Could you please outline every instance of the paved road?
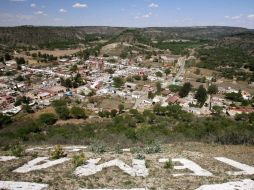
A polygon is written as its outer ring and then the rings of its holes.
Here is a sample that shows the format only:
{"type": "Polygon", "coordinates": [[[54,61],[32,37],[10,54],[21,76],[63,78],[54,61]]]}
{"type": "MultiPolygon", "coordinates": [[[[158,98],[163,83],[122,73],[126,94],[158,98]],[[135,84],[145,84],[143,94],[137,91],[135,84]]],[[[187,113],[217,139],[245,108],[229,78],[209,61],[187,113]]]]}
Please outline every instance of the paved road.
{"type": "Polygon", "coordinates": [[[177,81],[179,77],[184,73],[185,69],[185,61],[186,61],[185,57],[181,57],[180,59],[179,57],[178,63],[180,66],[180,67],[177,74],[176,75],[173,79],[172,81],[173,85],[176,81],[176,79],[177,81]]]}

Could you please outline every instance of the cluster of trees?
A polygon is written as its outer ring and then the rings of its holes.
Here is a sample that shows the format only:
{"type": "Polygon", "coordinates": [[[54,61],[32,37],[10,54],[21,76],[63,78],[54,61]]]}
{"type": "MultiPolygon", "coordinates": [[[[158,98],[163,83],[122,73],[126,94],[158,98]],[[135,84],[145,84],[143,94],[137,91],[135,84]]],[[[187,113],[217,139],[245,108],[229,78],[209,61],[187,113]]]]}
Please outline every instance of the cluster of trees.
{"type": "MultiPolygon", "coordinates": [[[[8,127],[4,127],[5,130],[0,130],[0,145],[14,143],[19,139],[27,143],[38,143],[42,142],[47,143],[56,144],[60,142],[70,144],[74,142],[78,144],[84,142],[85,138],[87,143],[91,142],[95,139],[111,144],[121,143],[126,146],[135,143],[140,144],[150,142],[151,140],[162,142],[170,142],[188,140],[201,141],[226,144],[254,144],[254,113],[247,115],[245,114],[237,115],[235,119],[228,118],[218,115],[207,118],[198,118],[193,115],[182,110],[180,106],[176,105],[172,105],[165,107],[155,105],[153,109],[140,112],[134,109],[127,112],[120,111],[110,114],[111,119],[107,119],[99,123],[97,122],[89,124],[77,124],[57,125],[55,123],[58,117],[53,114],[44,114],[40,116],[39,120],[22,120],[8,124],[8,127]],[[49,127],[54,124],[57,127],[49,127]]],[[[76,113],[68,109],[67,104],[62,102],[64,100],[60,100],[54,103],[58,114],[60,109],[65,110],[69,110],[70,115],[76,113]]],[[[75,108],[79,115],[82,111],[75,108]]],[[[83,115],[78,116],[83,118],[83,115]]]]}
{"type": "Polygon", "coordinates": [[[43,54],[40,52],[36,53],[32,53],[32,57],[35,59],[39,60],[41,62],[45,62],[46,63],[52,61],[56,61],[57,59],[57,57],[52,55],[46,54],[47,53],[43,54]]]}
{"type": "Polygon", "coordinates": [[[76,77],[70,78],[65,78],[67,79],[61,78],[60,77],[60,81],[61,85],[67,88],[78,88],[80,86],[84,85],[85,83],[82,78],[80,74],[79,73],[74,76],[76,77]]]}
{"type": "Polygon", "coordinates": [[[121,77],[114,77],[113,80],[113,84],[115,88],[119,88],[123,87],[125,83],[125,79],[121,77]]]}
{"type": "Polygon", "coordinates": [[[186,55],[188,54],[188,50],[186,49],[195,48],[196,48],[203,44],[201,41],[196,41],[180,42],[164,42],[160,41],[157,43],[152,45],[155,47],[164,50],[169,49],[173,54],[178,55],[186,55]]]}
{"type": "Polygon", "coordinates": [[[251,76],[250,74],[242,69],[240,68],[244,67],[247,69],[253,70],[251,64],[252,66],[254,61],[254,57],[248,54],[248,52],[247,52],[242,49],[238,47],[229,47],[217,46],[217,47],[206,49],[207,48],[202,48],[198,49],[198,53],[197,55],[199,58],[201,62],[196,66],[209,69],[216,70],[220,72],[221,72],[221,76],[231,79],[235,77],[239,80],[250,80],[251,76]]]}
{"type": "Polygon", "coordinates": [[[87,116],[86,115],[85,110],[77,106],[73,106],[70,110],[68,106],[68,100],[62,99],[61,99],[53,102],[52,104],[55,110],[58,115],[59,118],[65,120],[72,118],[79,119],[86,119],[87,116]]]}
{"type": "Polygon", "coordinates": [[[126,81],[130,82],[134,82],[134,80],[139,81],[142,79],[143,81],[147,81],[148,80],[148,76],[146,75],[141,76],[139,75],[133,75],[135,76],[130,76],[126,78],[126,81]]]}

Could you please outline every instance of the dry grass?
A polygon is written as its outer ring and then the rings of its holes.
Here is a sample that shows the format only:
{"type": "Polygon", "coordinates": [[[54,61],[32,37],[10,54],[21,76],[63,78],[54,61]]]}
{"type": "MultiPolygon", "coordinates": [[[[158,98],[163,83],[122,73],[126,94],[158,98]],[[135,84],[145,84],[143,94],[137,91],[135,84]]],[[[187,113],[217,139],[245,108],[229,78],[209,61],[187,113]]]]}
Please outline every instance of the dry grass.
{"type": "MultiPolygon", "coordinates": [[[[139,177],[132,177],[124,173],[118,168],[114,167],[106,169],[92,176],[78,178],[73,175],[72,174],[75,168],[71,161],[42,171],[31,172],[26,174],[16,174],[10,171],[22,165],[33,158],[30,155],[18,160],[6,162],[6,164],[1,164],[0,169],[0,179],[3,180],[26,181],[45,183],[49,184],[50,186],[49,190],[58,189],[76,190],[80,187],[85,188],[106,188],[110,187],[117,188],[125,188],[146,187],[150,189],[159,189],[190,190],[195,189],[204,184],[219,183],[223,183],[232,180],[236,180],[248,178],[253,178],[254,176],[229,176],[224,172],[235,169],[212,158],[216,156],[224,156],[237,161],[251,165],[254,165],[254,146],[233,146],[211,145],[199,143],[179,143],[177,144],[165,145],[163,152],[159,154],[145,155],[148,169],[149,169],[149,176],[145,178],[139,177]],[[163,168],[163,164],[156,162],[160,158],[181,158],[181,157],[190,159],[198,164],[205,169],[213,173],[214,177],[198,177],[194,176],[176,177],[172,177],[171,173],[182,173],[176,170],[170,171],[163,168]]],[[[117,155],[113,153],[106,153],[102,155],[96,155],[90,152],[85,153],[87,159],[101,157],[102,161],[108,161],[112,159],[119,158],[131,166],[131,159],[135,158],[135,155],[128,153],[117,155]]],[[[39,155],[47,155],[47,151],[39,155]]],[[[73,155],[69,154],[70,158],[73,155]]],[[[1,155],[5,154],[3,151],[1,155]]]]}

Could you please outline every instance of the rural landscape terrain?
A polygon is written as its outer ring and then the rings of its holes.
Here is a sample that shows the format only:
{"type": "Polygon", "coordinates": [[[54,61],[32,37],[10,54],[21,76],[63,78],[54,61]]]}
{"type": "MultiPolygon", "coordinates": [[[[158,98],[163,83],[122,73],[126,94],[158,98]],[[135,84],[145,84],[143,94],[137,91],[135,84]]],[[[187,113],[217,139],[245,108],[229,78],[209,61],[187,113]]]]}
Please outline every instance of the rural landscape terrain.
{"type": "Polygon", "coordinates": [[[242,189],[254,189],[254,103],[254,31],[246,28],[213,26],[204,27],[138,28],[110,27],[48,27],[20,26],[20,27],[0,27],[0,109],[0,189],[28,189],[33,190],[50,189],[136,189],[173,189],[200,190],[221,189],[225,190],[242,189]]]}

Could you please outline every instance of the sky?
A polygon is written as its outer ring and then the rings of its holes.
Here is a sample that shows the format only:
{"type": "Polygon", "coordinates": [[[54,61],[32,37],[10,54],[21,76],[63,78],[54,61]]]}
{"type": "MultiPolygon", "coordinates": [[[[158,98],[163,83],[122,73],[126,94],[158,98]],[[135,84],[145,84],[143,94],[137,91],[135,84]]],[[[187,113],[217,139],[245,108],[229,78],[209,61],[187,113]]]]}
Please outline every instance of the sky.
{"type": "Polygon", "coordinates": [[[0,26],[17,26],[21,25],[52,26],[111,26],[134,27],[147,27],[156,26],[161,27],[184,26],[233,26],[244,27],[254,29],[254,0],[0,0],[0,26]]]}

